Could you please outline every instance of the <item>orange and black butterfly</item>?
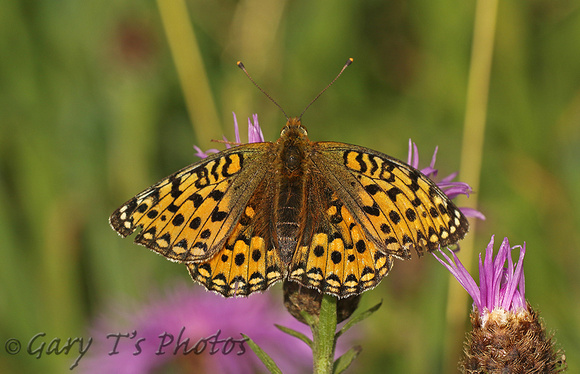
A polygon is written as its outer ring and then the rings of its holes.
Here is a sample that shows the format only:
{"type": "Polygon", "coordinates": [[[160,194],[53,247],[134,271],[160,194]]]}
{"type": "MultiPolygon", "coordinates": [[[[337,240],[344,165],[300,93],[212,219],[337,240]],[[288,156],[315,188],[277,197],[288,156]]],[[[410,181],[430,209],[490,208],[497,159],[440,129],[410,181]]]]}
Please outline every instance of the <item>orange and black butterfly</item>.
{"type": "Polygon", "coordinates": [[[453,244],[462,239],[468,229],[467,219],[436,184],[416,169],[388,155],[359,146],[335,142],[311,142],[299,118],[290,118],[282,129],[280,138],[274,143],[264,142],[239,145],[210,156],[180,170],[138,194],[120,207],[110,217],[111,226],[124,238],[140,228],[135,241],[172,260],[186,264],[193,279],[225,296],[245,295],[264,290],[277,281],[288,279],[322,292],[342,297],[359,294],[376,286],[392,267],[394,258],[409,259],[413,250],[420,254],[453,244]]]}

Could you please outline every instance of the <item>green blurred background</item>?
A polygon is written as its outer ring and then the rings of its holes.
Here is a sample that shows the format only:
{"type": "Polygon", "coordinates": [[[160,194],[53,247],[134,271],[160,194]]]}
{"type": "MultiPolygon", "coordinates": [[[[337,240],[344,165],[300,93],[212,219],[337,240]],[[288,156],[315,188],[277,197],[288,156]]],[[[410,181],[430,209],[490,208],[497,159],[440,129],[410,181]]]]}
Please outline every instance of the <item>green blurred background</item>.
{"type": "MultiPolygon", "coordinates": [[[[233,138],[232,110],[243,124],[252,113],[258,113],[266,140],[276,140],[285,117],[252,85],[234,63],[241,59],[256,81],[273,96],[290,115],[296,115],[334,76],[349,56],[355,62],[303,117],[312,140],[334,140],[363,145],[406,160],[408,138],[416,141],[425,167],[435,146],[439,145],[438,164],[442,176],[460,168],[463,135],[476,3],[472,1],[433,0],[393,1],[187,1],[187,13],[175,8],[181,1],[0,1],[0,11],[0,373],[68,372],[72,357],[44,356],[39,360],[24,353],[9,356],[3,346],[11,336],[25,341],[42,330],[50,337],[87,336],[86,328],[104,306],[120,298],[144,300],[150,291],[189,278],[186,270],[119,236],[108,226],[108,215],[132,195],[194,160],[192,145],[215,148],[210,139],[233,138]]],[[[475,195],[487,219],[470,232],[476,253],[484,249],[493,233],[497,243],[506,235],[513,245],[527,243],[525,266],[527,299],[538,310],[566,353],[571,372],[576,372],[580,358],[580,3],[568,0],[531,0],[499,2],[479,188],[475,195]]],[[[380,311],[358,327],[363,350],[351,372],[446,373],[461,347],[444,348],[450,327],[446,317],[449,276],[431,256],[406,262],[397,261],[393,272],[374,290],[363,296],[363,307],[385,300],[380,311]]],[[[465,317],[471,306],[464,304],[465,317]]]]}

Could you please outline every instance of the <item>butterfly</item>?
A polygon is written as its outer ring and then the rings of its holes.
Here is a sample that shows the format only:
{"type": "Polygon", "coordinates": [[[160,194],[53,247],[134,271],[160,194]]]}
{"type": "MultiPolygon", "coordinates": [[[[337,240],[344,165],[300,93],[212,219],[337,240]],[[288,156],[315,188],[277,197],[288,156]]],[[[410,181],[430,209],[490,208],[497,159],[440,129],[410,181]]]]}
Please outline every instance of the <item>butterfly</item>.
{"type": "Polygon", "coordinates": [[[288,280],[340,297],[357,295],[376,286],[392,267],[394,258],[409,259],[413,250],[420,254],[459,242],[468,230],[468,220],[438,186],[418,170],[401,161],[380,152],[359,146],[336,142],[311,142],[300,118],[289,118],[277,142],[264,142],[239,145],[210,156],[178,171],[133,197],[111,215],[110,224],[123,238],[140,229],[134,241],[174,261],[186,264],[192,278],[209,289],[225,296],[244,295],[265,290],[277,281],[288,280]]]}

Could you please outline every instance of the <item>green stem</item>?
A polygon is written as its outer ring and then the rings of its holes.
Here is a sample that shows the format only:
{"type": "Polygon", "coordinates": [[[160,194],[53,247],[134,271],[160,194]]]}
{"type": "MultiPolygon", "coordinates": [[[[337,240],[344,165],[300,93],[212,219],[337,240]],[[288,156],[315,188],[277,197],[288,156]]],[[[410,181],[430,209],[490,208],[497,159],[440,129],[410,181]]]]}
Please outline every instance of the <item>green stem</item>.
{"type": "Polygon", "coordinates": [[[319,321],[311,326],[313,334],[313,352],[314,374],[328,374],[332,373],[334,361],[335,341],[335,335],[337,323],[337,298],[330,295],[324,294],[321,303],[319,321]]]}

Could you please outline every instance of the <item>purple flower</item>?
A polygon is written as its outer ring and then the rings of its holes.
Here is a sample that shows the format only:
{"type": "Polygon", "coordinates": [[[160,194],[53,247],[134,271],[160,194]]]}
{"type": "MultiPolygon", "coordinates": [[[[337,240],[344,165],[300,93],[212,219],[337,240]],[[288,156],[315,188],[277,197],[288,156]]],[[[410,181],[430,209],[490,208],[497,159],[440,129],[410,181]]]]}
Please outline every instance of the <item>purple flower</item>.
{"type": "MultiPolygon", "coordinates": [[[[451,181],[457,176],[457,173],[453,173],[435,183],[451,199],[461,194],[468,196],[473,191],[467,183],[455,181],[451,181]]],[[[436,158],[438,147],[436,147],[429,166],[421,169],[419,169],[419,157],[417,145],[409,139],[409,146],[407,163],[416,169],[418,169],[426,176],[433,180],[437,177],[438,171],[435,167],[436,158]]],[[[465,216],[485,220],[485,216],[480,212],[474,209],[465,207],[460,207],[459,210],[463,212],[465,216]]]]}
{"type": "Polygon", "coordinates": [[[440,255],[444,257],[445,261],[433,254],[441,264],[447,268],[474,300],[474,305],[483,317],[496,309],[517,313],[518,311],[527,309],[525,298],[523,263],[525,252],[525,245],[510,247],[508,239],[504,239],[494,259],[493,254],[494,236],[487,247],[484,262],[479,254],[479,273],[480,283],[478,287],[472,277],[461,263],[455,253],[450,251],[454,259],[452,261],[443,251],[439,250],[440,255]],[[515,269],[511,256],[511,249],[520,248],[519,258],[515,269]],[[503,265],[507,262],[507,268],[503,265]]]}
{"type": "Polygon", "coordinates": [[[213,294],[182,286],[162,295],[156,295],[143,305],[135,304],[121,308],[100,317],[95,323],[90,333],[94,340],[85,358],[80,361],[78,368],[84,373],[102,373],[139,374],[162,372],[171,369],[178,372],[253,373],[264,369],[263,365],[243,340],[241,333],[246,334],[266,350],[284,372],[305,372],[312,364],[312,356],[308,346],[275,328],[274,323],[282,324],[306,334],[308,328],[293,318],[274,302],[269,294],[255,295],[251,298],[234,298],[228,299],[217,297],[213,294]]]}
{"type": "Polygon", "coordinates": [[[472,329],[466,336],[463,356],[459,363],[460,370],[464,373],[558,373],[566,370],[567,366],[564,351],[556,346],[551,334],[546,329],[537,312],[525,301],[523,262],[525,254],[525,245],[510,247],[507,237],[503,241],[494,259],[493,252],[494,236],[486,248],[485,260],[479,254],[479,287],[452,250],[453,261],[442,250],[439,250],[445,261],[433,254],[454,276],[474,300],[474,307],[470,315],[472,329]],[[515,267],[511,255],[512,249],[519,248],[519,258],[515,267]]]}
{"type": "MultiPolygon", "coordinates": [[[[248,117],[248,143],[264,142],[264,137],[261,129],[258,122],[258,117],[257,113],[252,115],[253,123],[248,117]]],[[[231,144],[239,145],[243,143],[242,142],[239,133],[239,127],[237,121],[236,115],[232,112],[234,120],[235,138],[235,142],[229,142],[225,136],[223,136],[223,140],[227,149],[231,148],[231,144]]],[[[196,151],[195,155],[201,158],[206,158],[211,153],[218,153],[220,150],[212,148],[204,152],[199,147],[194,145],[193,147],[196,151]]]]}

